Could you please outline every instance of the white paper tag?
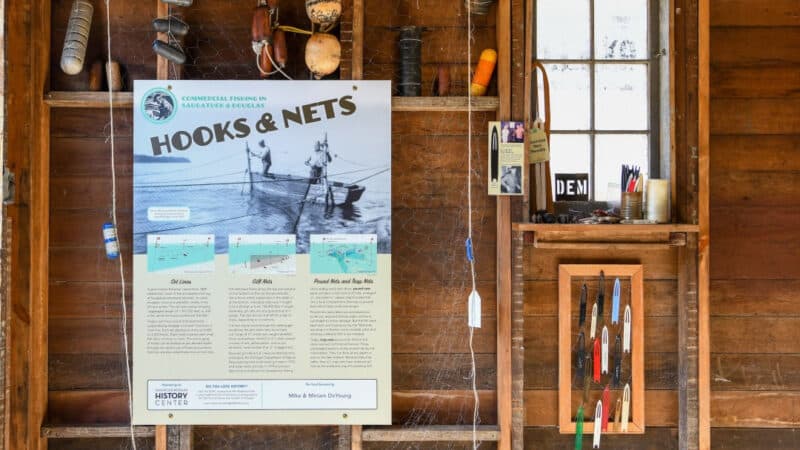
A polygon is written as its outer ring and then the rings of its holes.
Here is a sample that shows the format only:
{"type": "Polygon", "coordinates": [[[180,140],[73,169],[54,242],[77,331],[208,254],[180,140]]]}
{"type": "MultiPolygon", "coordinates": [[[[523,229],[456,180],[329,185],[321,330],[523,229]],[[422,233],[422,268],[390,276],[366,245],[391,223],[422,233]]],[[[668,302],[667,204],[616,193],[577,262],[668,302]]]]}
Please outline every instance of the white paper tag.
{"type": "Polygon", "coordinates": [[[468,317],[468,323],[470,327],[475,328],[481,328],[481,298],[477,291],[473,290],[469,296],[468,317]]]}

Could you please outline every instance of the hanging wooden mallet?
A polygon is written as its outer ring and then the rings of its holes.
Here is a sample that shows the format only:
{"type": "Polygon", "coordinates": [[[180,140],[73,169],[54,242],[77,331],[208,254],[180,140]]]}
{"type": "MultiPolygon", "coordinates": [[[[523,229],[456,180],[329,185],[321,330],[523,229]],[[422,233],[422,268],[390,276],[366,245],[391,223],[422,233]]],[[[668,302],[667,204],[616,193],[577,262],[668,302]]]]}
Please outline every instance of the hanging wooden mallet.
{"type": "Polygon", "coordinates": [[[75,75],[81,72],[84,64],[88,40],[92,22],[93,6],[88,0],[75,0],[72,5],[61,58],[60,62],[60,66],[64,73],[71,75],[75,75]]]}

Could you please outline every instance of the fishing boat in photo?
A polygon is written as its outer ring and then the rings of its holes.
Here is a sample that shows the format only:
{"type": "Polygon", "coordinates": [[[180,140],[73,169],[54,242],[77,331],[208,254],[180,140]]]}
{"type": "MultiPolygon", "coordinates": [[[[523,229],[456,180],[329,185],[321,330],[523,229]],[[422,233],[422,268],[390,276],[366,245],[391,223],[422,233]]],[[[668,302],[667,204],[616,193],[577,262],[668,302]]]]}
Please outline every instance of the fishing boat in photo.
{"type": "Polygon", "coordinates": [[[295,175],[270,173],[272,162],[271,152],[263,140],[259,144],[262,149],[262,153],[253,152],[247,147],[248,170],[251,193],[256,193],[269,198],[280,198],[288,196],[296,199],[301,203],[321,204],[327,206],[351,206],[361,198],[365,190],[363,185],[333,180],[328,178],[328,165],[333,159],[330,153],[326,134],[323,141],[317,141],[314,150],[305,163],[309,168],[309,175],[304,177],[295,175]],[[262,171],[253,171],[250,160],[252,156],[260,159],[262,163],[262,171]]]}
{"type": "Polygon", "coordinates": [[[363,185],[328,180],[321,178],[302,177],[285,174],[265,174],[249,171],[251,192],[268,197],[291,197],[297,200],[331,206],[350,206],[360,200],[365,190],[363,185]]]}

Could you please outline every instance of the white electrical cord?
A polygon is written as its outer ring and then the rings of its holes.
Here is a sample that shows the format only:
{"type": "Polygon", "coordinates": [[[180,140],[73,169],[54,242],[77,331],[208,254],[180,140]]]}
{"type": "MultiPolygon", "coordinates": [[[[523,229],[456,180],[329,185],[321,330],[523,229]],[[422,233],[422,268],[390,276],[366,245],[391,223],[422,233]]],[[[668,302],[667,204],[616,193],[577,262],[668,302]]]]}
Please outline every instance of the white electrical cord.
{"type": "MultiPolygon", "coordinates": [[[[121,307],[122,321],[121,325],[122,329],[125,365],[125,375],[128,391],[128,405],[130,417],[130,424],[129,429],[132,449],[137,450],[133,422],[132,388],[131,383],[131,372],[129,356],[129,345],[127,327],[127,314],[125,280],[124,269],[124,259],[122,253],[121,236],[117,235],[117,239],[120,247],[120,254],[118,258],[120,275],[121,289],[121,297],[120,301],[121,307]]],[[[113,102],[113,93],[111,87],[111,83],[108,83],[109,114],[110,120],[110,153],[112,184],[112,220],[115,230],[117,230],[117,203],[116,196],[117,192],[115,160],[115,132],[113,102]]],[[[110,8],[110,0],[105,0],[106,8],[106,17],[107,49],[108,61],[111,61],[111,31],[110,8]]]]}
{"type": "MultiPolygon", "coordinates": [[[[467,49],[468,62],[467,77],[468,107],[468,133],[467,137],[468,143],[468,167],[467,186],[468,208],[468,237],[471,247],[472,245],[473,229],[472,224],[472,189],[471,185],[472,167],[472,106],[471,83],[471,49],[472,33],[471,10],[471,1],[467,1],[467,16],[468,20],[467,33],[467,38],[468,42],[467,49]]],[[[474,327],[469,326],[469,342],[471,361],[471,372],[472,388],[474,403],[472,431],[473,450],[477,449],[479,445],[477,438],[477,425],[479,418],[479,397],[476,384],[476,380],[477,376],[476,371],[475,352],[473,347],[474,327]]],[[[473,257],[469,258],[472,287],[472,292],[476,292],[476,281],[474,257],[474,250],[473,257]]]]}

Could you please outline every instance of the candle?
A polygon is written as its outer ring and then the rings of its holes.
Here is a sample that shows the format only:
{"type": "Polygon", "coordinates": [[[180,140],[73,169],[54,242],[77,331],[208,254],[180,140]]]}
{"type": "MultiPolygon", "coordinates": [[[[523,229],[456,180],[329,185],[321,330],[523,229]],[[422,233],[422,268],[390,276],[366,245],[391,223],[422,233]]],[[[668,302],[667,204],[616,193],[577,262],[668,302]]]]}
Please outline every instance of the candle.
{"type": "Polygon", "coordinates": [[[646,197],[647,201],[647,219],[659,223],[666,223],[670,221],[669,212],[669,184],[668,180],[660,179],[651,179],[647,181],[646,197]]]}

